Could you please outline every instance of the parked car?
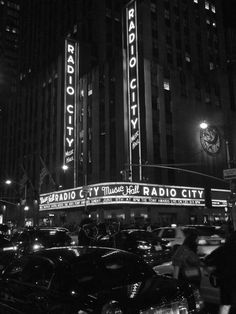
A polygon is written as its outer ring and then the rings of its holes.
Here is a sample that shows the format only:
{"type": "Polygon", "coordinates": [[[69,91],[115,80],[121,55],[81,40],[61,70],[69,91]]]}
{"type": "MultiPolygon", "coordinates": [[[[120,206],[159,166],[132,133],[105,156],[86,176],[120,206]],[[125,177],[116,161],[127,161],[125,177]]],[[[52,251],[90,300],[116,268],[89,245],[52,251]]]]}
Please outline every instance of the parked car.
{"type": "Polygon", "coordinates": [[[85,314],[91,313],[102,314],[150,314],[179,313],[183,314],[192,313],[199,313],[204,307],[198,291],[193,289],[190,285],[182,285],[175,279],[158,275],[138,256],[125,251],[108,248],[73,246],[69,247],[45,249],[23,256],[12,263],[3,271],[0,277],[0,313],[3,306],[20,311],[25,314],[29,313],[40,314],[72,314],[76,313],[85,314]]]}
{"type": "Polygon", "coordinates": [[[174,250],[180,245],[182,244],[187,234],[192,233],[197,233],[198,237],[198,254],[202,256],[208,254],[215,249],[220,245],[225,242],[225,238],[219,235],[217,231],[214,226],[198,225],[187,225],[183,226],[179,226],[163,227],[155,229],[151,232],[165,240],[168,240],[170,247],[174,250]]]}
{"type": "Polygon", "coordinates": [[[16,246],[14,246],[14,244],[2,234],[0,234],[0,270],[2,269],[13,259],[16,254],[16,246]]]}
{"type": "Polygon", "coordinates": [[[137,229],[126,229],[118,232],[112,235],[107,235],[101,238],[97,241],[97,245],[116,248],[128,251],[143,257],[142,258],[151,266],[158,264],[165,262],[164,261],[169,259],[171,252],[167,245],[168,241],[163,240],[155,235],[151,232],[145,230],[137,229]]]}
{"type": "Polygon", "coordinates": [[[55,227],[50,228],[46,227],[47,228],[25,228],[18,232],[14,233],[11,239],[12,243],[17,247],[17,251],[18,255],[26,254],[44,248],[72,245],[74,245],[74,243],[69,235],[67,231],[60,228],[53,228],[55,227]]]}

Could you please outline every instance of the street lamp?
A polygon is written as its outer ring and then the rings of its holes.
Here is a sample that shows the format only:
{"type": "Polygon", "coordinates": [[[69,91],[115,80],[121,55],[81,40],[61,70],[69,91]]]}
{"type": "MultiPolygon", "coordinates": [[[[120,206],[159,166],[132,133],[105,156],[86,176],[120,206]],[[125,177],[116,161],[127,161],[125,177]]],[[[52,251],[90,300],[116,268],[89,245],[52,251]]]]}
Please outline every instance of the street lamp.
{"type": "Polygon", "coordinates": [[[68,168],[68,165],[64,165],[66,164],[62,165],[62,169],[65,171],[68,170],[69,166],[68,168]]]}
{"type": "MultiPolygon", "coordinates": [[[[231,216],[234,228],[235,231],[236,229],[236,215],[235,192],[235,181],[234,183],[235,177],[236,169],[232,168],[231,166],[231,162],[229,146],[229,142],[227,138],[221,134],[216,135],[217,131],[214,127],[209,125],[206,121],[203,121],[203,122],[199,124],[203,134],[205,133],[205,139],[206,143],[208,142],[207,146],[208,145],[212,145],[216,143],[216,138],[218,135],[219,148],[220,150],[220,140],[223,140],[225,144],[226,161],[228,169],[224,170],[224,180],[229,180],[229,185],[231,193],[230,198],[229,196],[229,201],[232,201],[231,216]],[[226,176],[226,172],[230,174],[229,178],[227,177],[226,176]]],[[[201,143],[205,151],[203,139],[202,141],[203,136],[201,136],[201,143]]]]}
{"type": "Polygon", "coordinates": [[[6,179],[5,182],[6,185],[10,185],[15,184],[20,186],[24,188],[24,196],[26,200],[27,192],[27,186],[26,184],[22,184],[18,182],[14,181],[10,179],[6,179]]]}
{"type": "Polygon", "coordinates": [[[203,129],[207,129],[208,127],[208,123],[205,121],[204,121],[200,123],[200,128],[203,129]]]}

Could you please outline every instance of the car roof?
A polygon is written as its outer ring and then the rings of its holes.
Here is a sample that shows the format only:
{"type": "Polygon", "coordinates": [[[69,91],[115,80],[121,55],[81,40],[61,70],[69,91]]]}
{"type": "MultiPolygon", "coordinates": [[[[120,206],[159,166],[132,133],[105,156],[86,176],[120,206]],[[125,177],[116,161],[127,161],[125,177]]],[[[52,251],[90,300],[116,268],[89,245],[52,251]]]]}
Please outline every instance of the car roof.
{"type": "Polygon", "coordinates": [[[121,232],[131,233],[136,232],[145,232],[149,233],[151,232],[144,229],[123,229],[125,230],[121,230],[121,232]]]}
{"type": "Polygon", "coordinates": [[[76,246],[69,246],[67,247],[56,247],[45,249],[40,250],[36,252],[29,254],[32,256],[36,256],[48,258],[58,263],[64,260],[65,261],[72,263],[79,259],[88,259],[91,261],[95,261],[113,254],[120,255],[132,255],[134,254],[128,252],[117,249],[110,248],[104,247],[98,247],[76,246]]]}

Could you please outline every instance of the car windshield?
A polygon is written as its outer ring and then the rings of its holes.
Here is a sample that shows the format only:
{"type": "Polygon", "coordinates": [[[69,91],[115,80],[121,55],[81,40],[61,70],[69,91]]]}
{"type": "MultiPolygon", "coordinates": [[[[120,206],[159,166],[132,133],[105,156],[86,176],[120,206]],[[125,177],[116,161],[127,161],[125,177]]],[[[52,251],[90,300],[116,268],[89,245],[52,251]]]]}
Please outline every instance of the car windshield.
{"type": "Polygon", "coordinates": [[[36,239],[39,241],[53,242],[57,241],[61,242],[68,241],[70,238],[68,234],[65,231],[52,229],[41,229],[43,230],[38,230],[22,231],[24,232],[14,234],[12,238],[12,241],[15,242],[24,241],[22,242],[36,240],[36,239]]]}
{"type": "Polygon", "coordinates": [[[142,241],[152,242],[153,240],[157,240],[158,237],[152,233],[151,232],[141,231],[135,231],[131,233],[131,235],[135,240],[142,241]]]}
{"type": "MultiPolygon", "coordinates": [[[[194,230],[194,228],[197,232],[198,236],[208,236],[217,235],[217,232],[215,228],[210,226],[195,226],[191,229],[194,230]]],[[[185,230],[184,228],[184,233],[188,233],[186,232],[190,230],[190,228],[186,228],[185,230]]]]}

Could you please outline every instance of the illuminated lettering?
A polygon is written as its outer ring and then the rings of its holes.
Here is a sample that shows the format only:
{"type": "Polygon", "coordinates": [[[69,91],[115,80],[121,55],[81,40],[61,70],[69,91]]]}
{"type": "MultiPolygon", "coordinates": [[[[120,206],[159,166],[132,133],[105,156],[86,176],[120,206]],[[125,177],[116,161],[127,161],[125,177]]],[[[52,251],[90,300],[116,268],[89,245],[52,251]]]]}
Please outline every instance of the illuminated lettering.
{"type": "MultiPolygon", "coordinates": [[[[127,61],[128,93],[128,101],[129,123],[129,143],[130,159],[130,163],[140,163],[141,157],[140,129],[139,89],[138,64],[138,51],[137,28],[137,19],[136,0],[127,5],[126,12],[127,49],[127,61]]],[[[139,172],[139,177],[141,177],[141,167],[134,172],[139,172]]]]}
{"type": "Polygon", "coordinates": [[[68,44],[67,49],[68,53],[74,54],[74,46],[70,44],[68,44]]]}
{"type": "Polygon", "coordinates": [[[75,74],[76,72],[76,43],[75,43],[68,39],[66,40],[65,59],[65,112],[64,143],[64,159],[65,165],[74,161],[75,145],[75,106],[76,84],[75,86],[76,80],[75,74]]]}
{"type": "Polygon", "coordinates": [[[87,200],[89,204],[93,205],[101,204],[105,202],[110,204],[123,203],[133,203],[138,202],[142,204],[164,205],[187,206],[205,206],[204,193],[204,189],[200,188],[169,186],[137,183],[133,184],[127,183],[116,183],[112,182],[108,184],[89,185],[89,187],[79,187],[75,189],[62,191],[40,196],[40,210],[55,209],[70,207],[75,207],[84,206],[84,200],[86,195],[88,196],[87,200]]]}

